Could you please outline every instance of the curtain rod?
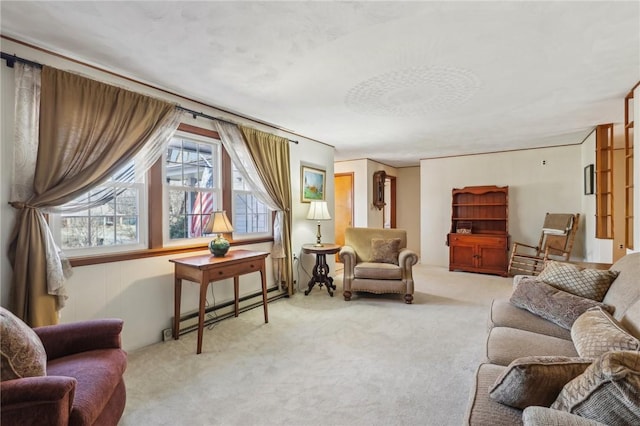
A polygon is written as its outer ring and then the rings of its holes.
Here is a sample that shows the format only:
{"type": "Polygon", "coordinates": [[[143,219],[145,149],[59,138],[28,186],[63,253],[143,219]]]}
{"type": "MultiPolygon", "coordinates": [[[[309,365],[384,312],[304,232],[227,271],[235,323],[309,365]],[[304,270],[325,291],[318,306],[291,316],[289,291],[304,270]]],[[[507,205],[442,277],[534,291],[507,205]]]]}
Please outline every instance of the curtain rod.
{"type": "MultiPolygon", "coordinates": [[[[15,55],[10,55],[4,52],[0,52],[1,54],[1,59],[5,60],[8,68],[13,68],[16,62],[23,63],[40,69],[44,66],[42,64],[19,57],[15,55]]],[[[229,124],[233,125],[237,125],[239,124],[226,120],[222,119],[200,112],[183,107],[179,105],[176,105],[176,108],[193,116],[194,119],[198,117],[205,118],[211,120],[215,120],[229,124]]],[[[298,144],[299,142],[295,140],[287,139],[290,143],[298,144]]]]}

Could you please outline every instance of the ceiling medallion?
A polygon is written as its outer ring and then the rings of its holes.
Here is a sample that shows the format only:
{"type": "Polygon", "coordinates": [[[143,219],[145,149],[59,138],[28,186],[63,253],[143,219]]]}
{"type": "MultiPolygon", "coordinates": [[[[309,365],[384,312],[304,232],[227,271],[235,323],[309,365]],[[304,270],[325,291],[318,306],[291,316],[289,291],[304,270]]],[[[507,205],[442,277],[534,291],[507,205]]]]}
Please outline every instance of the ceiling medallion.
{"type": "Polygon", "coordinates": [[[432,112],[441,112],[461,105],[471,99],[480,86],[479,80],[474,74],[467,70],[448,67],[422,66],[387,72],[361,82],[348,91],[345,100],[346,106],[355,112],[367,114],[402,116],[414,116],[432,112]]]}

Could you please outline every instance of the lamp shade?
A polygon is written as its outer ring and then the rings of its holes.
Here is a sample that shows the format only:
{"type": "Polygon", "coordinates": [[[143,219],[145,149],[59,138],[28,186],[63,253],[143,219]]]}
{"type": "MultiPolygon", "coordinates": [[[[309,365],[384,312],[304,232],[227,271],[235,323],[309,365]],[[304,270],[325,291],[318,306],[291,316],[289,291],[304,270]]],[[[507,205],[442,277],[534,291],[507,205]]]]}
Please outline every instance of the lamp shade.
{"type": "Polygon", "coordinates": [[[230,222],[226,214],[226,211],[216,211],[211,214],[209,221],[205,227],[204,232],[205,234],[218,233],[226,233],[233,232],[233,227],[230,222]]]}
{"type": "Polygon", "coordinates": [[[308,212],[307,219],[312,220],[330,220],[331,218],[328,210],[327,201],[310,201],[310,207],[308,212]]]}

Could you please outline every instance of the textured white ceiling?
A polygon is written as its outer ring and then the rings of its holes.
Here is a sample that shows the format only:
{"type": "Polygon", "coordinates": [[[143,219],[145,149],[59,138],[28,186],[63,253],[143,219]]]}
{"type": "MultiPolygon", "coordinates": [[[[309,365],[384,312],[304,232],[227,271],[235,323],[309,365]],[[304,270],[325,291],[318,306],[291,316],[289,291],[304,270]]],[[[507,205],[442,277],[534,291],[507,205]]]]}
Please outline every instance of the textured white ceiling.
{"type": "Polygon", "coordinates": [[[0,1],[0,33],[141,80],[217,107],[266,122],[336,147],[336,160],[368,158],[394,166],[417,165],[420,158],[578,143],[599,123],[623,121],[623,98],[640,78],[640,2],[600,2],[398,2],[277,2],[150,1],[140,2],[16,2],[0,1]]]}

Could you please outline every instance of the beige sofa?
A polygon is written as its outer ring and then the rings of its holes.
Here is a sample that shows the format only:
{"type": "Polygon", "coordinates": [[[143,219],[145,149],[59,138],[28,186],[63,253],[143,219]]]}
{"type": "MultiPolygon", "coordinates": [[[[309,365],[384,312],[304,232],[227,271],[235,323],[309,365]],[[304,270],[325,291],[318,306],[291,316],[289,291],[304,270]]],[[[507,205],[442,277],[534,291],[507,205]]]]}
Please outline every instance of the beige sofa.
{"type": "Polygon", "coordinates": [[[353,292],[361,291],[379,294],[393,293],[404,294],[405,303],[412,304],[414,289],[414,283],[412,273],[412,268],[418,261],[418,256],[413,250],[406,248],[407,242],[406,231],[401,229],[349,227],[345,231],[345,243],[339,254],[340,258],[344,265],[343,278],[343,294],[346,301],[351,299],[353,292]]]}
{"type": "MultiPolygon", "coordinates": [[[[508,369],[524,357],[539,356],[578,357],[578,350],[572,339],[572,330],[561,327],[527,310],[514,306],[509,299],[493,301],[490,311],[488,339],[486,345],[486,360],[477,369],[466,415],[466,425],[592,425],[601,423],[558,409],[538,406],[527,406],[522,410],[497,402],[489,394],[498,379],[503,380],[508,369]]],[[[602,303],[615,307],[612,317],[627,331],[630,339],[640,338],[640,252],[627,255],[611,266],[610,271],[620,271],[604,296],[602,303]]],[[[630,402],[633,421],[625,420],[606,422],[608,424],[640,424],[638,403],[640,392],[636,381],[632,388],[633,398],[627,398],[626,403],[630,402]]],[[[599,407],[600,413],[612,409],[606,404],[599,407]]],[[[640,365],[636,365],[635,377],[640,376],[640,365]]],[[[554,393],[549,395],[550,401],[557,400],[554,393]]],[[[593,336],[596,341],[609,341],[599,337],[593,336]]],[[[561,392],[565,392],[568,385],[561,385],[561,392]]],[[[635,357],[637,352],[629,351],[631,357],[635,357]]],[[[518,280],[514,278],[514,290],[518,280]]],[[[585,333],[591,333],[592,327],[585,333]]],[[[574,336],[576,342],[581,339],[574,336]]],[[[595,361],[600,358],[588,358],[595,361]]],[[[585,364],[593,366],[595,362],[585,364]]]]}

